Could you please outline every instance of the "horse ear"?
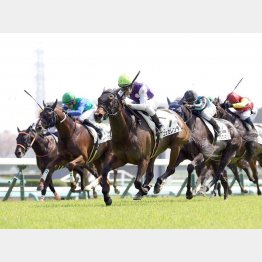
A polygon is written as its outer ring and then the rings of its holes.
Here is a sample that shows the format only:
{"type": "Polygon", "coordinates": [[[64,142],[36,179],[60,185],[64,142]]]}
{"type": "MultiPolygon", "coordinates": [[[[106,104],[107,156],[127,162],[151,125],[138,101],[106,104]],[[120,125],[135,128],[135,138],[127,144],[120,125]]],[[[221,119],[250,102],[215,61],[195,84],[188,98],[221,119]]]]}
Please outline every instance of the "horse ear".
{"type": "Polygon", "coordinates": [[[46,106],[46,105],[43,99],[43,104],[45,108],[46,106]]]}
{"type": "Polygon", "coordinates": [[[171,103],[170,99],[167,97],[167,102],[169,106],[171,103]]]}
{"type": "Polygon", "coordinates": [[[17,128],[18,132],[20,133],[21,132],[18,126],[17,128]]]}
{"type": "Polygon", "coordinates": [[[57,104],[58,100],[56,98],[56,100],[52,106],[52,107],[54,110],[57,104]]]}

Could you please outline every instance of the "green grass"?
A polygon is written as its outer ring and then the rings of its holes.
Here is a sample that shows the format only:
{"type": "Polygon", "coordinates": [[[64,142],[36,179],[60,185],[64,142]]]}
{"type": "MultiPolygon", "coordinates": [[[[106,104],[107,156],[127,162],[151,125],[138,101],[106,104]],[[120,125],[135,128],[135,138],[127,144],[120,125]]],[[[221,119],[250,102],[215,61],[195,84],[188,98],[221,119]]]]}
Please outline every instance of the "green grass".
{"type": "Polygon", "coordinates": [[[68,200],[62,201],[46,200],[46,202],[22,201],[21,200],[0,202],[0,228],[3,229],[262,229],[262,201],[261,197],[255,196],[231,196],[225,201],[221,198],[197,197],[191,200],[187,200],[183,197],[149,197],[139,201],[135,201],[129,197],[122,199],[119,197],[113,197],[113,202],[112,206],[105,206],[102,197],[98,199],[84,200],[68,200]]]}

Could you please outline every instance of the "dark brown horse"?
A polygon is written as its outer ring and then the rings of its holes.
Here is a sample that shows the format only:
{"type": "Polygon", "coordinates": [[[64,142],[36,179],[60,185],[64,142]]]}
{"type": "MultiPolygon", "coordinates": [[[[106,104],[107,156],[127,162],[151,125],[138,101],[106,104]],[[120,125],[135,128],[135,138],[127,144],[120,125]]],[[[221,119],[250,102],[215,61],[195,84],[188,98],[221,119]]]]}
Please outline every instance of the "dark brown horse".
{"type": "MultiPolygon", "coordinates": [[[[236,128],[241,135],[243,139],[242,140],[242,146],[244,149],[248,146],[251,150],[250,155],[243,154],[241,158],[237,162],[238,167],[244,170],[248,177],[250,181],[254,182],[257,187],[257,194],[261,196],[261,191],[259,187],[258,174],[256,163],[258,161],[261,167],[262,165],[262,144],[257,141],[262,141],[262,137],[258,135],[258,138],[250,140],[247,134],[247,131],[243,123],[239,118],[239,117],[232,112],[228,110],[224,109],[224,104],[220,103],[219,99],[214,99],[214,103],[217,109],[217,117],[225,119],[233,123],[236,128]],[[253,177],[251,177],[248,167],[250,167],[252,171],[253,177]]],[[[260,130],[259,134],[262,133],[262,124],[255,124],[255,126],[258,131],[260,130]]]]}
{"type": "MultiPolygon", "coordinates": [[[[24,157],[28,149],[31,148],[34,150],[36,156],[37,166],[40,170],[42,174],[45,169],[47,164],[47,163],[54,159],[57,155],[57,149],[55,140],[53,136],[49,136],[43,137],[38,135],[36,131],[31,124],[27,129],[21,130],[17,127],[18,135],[16,139],[17,145],[16,144],[15,154],[18,159],[24,157]]],[[[55,190],[52,179],[51,178],[49,185],[50,190],[52,191],[54,195],[56,200],[60,200],[61,198],[59,194],[55,190]]],[[[46,194],[42,191],[42,195],[46,194]]],[[[43,198],[40,199],[43,200],[43,198]]]]}
{"type": "MultiPolygon", "coordinates": [[[[207,169],[213,168],[215,174],[210,186],[215,185],[220,178],[224,189],[224,199],[226,199],[228,194],[228,185],[227,181],[223,178],[225,167],[236,157],[244,153],[240,150],[241,147],[242,139],[240,135],[232,123],[228,121],[224,120],[220,120],[227,128],[230,134],[231,139],[225,140],[218,140],[214,141],[214,137],[202,119],[192,113],[190,109],[186,107],[187,106],[181,103],[178,108],[181,115],[184,120],[187,124],[191,131],[192,139],[199,151],[203,154],[205,161],[207,169]]],[[[162,184],[160,183],[168,177],[162,177],[158,178],[157,183],[162,184]]],[[[170,109],[172,106],[170,104],[170,109]]]]}
{"type": "MultiPolygon", "coordinates": [[[[129,109],[118,95],[116,90],[109,89],[104,91],[98,99],[98,107],[95,113],[95,118],[98,121],[108,115],[111,127],[112,135],[112,146],[114,154],[117,155],[118,163],[122,165],[130,163],[138,166],[134,186],[139,190],[134,199],[139,200],[145,195],[147,194],[150,188],[149,184],[154,175],[153,170],[154,166],[154,162],[158,155],[169,148],[171,149],[169,163],[165,172],[165,175],[169,176],[175,172],[175,165],[180,151],[184,144],[188,143],[189,137],[189,130],[188,128],[180,116],[168,109],[163,109],[169,116],[173,116],[176,120],[181,129],[180,131],[160,138],[158,143],[155,135],[144,118],[136,119],[129,109]],[[146,176],[144,184],[142,184],[141,179],[146,172],[146,176]]],[[[107,174],[107,169],[102,173],[105,181],[107,174]]],[[[103,193],[107,194],[108,190],[105,186],[103,189],[103,193]]],[[[134,114],[138,116],[139,112],[134,114]]]]}
{"type": "MultiPolygon", "coordinates": [[[[41,178],[40,184],[45,187],[47,186],[56,167],[61,165],[66,167],[71,171],[81,167],[87,168],[94,176],[98,178],[102,171],[104,161],[113,159],[113,156],[110,139],[102,143],[98,143],[90,132],[84,125],[68,116],[66,112],[61,107],[57,106],[57,101],[49,106],[44,103],[44,108],[40,115],[40,121],[44,128],[47,128],[55,126],[58,132],[58,156],[48,164],[41,178]]],[[[120,166],[112,165],[106,167],[109,168],[108,172],[115,169],[120,166]]],[[[106,205],[112,205],[110,199],[105,199],[106,205]]],[[[104,182],[109,186],[109,181],[107,180],[104,182]]]]}

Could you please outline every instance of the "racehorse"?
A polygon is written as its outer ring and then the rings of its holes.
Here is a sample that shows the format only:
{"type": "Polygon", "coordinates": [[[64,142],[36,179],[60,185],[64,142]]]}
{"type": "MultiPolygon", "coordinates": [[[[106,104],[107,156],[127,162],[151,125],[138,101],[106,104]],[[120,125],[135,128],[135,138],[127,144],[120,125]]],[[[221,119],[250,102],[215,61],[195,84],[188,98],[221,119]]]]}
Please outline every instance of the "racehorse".
{"type": "MultiPolygon", "coordinates": [[[[198,148],[199,152],[203,154],[207,168],[213,168],[214,172],[214,178],[209,186],[216,185],[218,180],[221,178],[221,182],[224,188],[224,199],[226,199],[228,195],[228,184],[225,177],[223,177],[225,167],[239,154],[243,154],[240,150],[242,139],[240,135],[232,123],[226,120],[222,119],[218,121],[225,125],[229,132],[231,138],[226,140],[215,140],[211,132],[202,119],[192,113],[192,112],[185,104],[181,103],[174,103],[169,105],[169,108],[175,107],[177,112],[181,115],[191,131],[192,139],[194,141],[194,145],[198,148]]],[[[166,179],[166,177],[161,177],[157,179],[161,180],[159,181],[166,179]]]]}
{"type": "MultiPolygon", "coordinates": [[[[111,141],[108,139],[99,144],[98,141],[84,125],[76,120],[68,116],[66,112],[62,108],[57,105],[57,100],[51,105],[46,105],[43,101],[44,108],[40,115],[40,122],[44,128],[54,127],[55,126],[58,132],[58,154],[56,158],[47,165],[40,181],[40,185],[45,187],[47,186],[56,167],[61,165],[66,167],[71,171],[81,167],[87,168],[97,179],[101,173],[103,165],[106,160],[110,161],[113,159],[112,163],[114,163],[114,157],[111,146],[111,141]]],[[[108,166],[108,172],[115,169],[120,166],[113,164],[108,166]]],[[[107,205],[111,205],[111,199],[104,199],[107,205]]],[[[109,180],[104,181],[109,188],[109,180]]]]}
{"type": "MultiPolygon", "coordinates": [[[[204,158],[197,145],[192,138],[190,142],[184,146],[186,148],[181,150],[181,154],[183,151],[183,154],[180,159],[181,160],[178,164],[182,161],[186,159],[193,161],[188,165],[187,169],[188,173],[188,180],[186,196],[188,199],[192,199],[191,184],[190,179],[195,168],[197,174],[199,178],[196,184],[201,184],[201,180],[203,182],[204,178],[201,176],[205,175],[207,177],[212,174],[213,170],[205,170],[205,171],[210,173],[203,174],[205,173],[200,174],[205,165],[202,158],[204,158]]],[[[234,176],[240,187],[241,193],[248,193],[241,183],[236,164],[230,163],[226,166],[233,172],[234,176]]],[[[168,105],[170,109],[178,113],[179,114],[183,115],[180,103],[177,101],[171,102],[169,98],[167,98],[168,105]]],[[[247,174],[251,181],[253,181],[251,177],[250,178],[250,173],[248,167],[249,167],[248,163],[240,161],[242,162],[239,165],[247,174]]],[[[198,193],[205,194],[206,186],[204,185],[198,193]]],[[[233,194],[228,184],[228,186],[229,194],[233,194]]],[[[194,195],[197,192],[194,190],[194,195]]],[[[224,174],[225,178],[226,180],[226,176],[224,174]]]]}
{"type": "MultiPolygon", "coordinates": [[[[249,145],[252,150],[250,159],[245,159],[246,155],[244,154],[238,162],[238,166],[243,169],[246,173],[250,181],[255,183],[257,188],[257,194],[261,196],[261,191],[259,187],[258,174],[256,163],[258,161],[261,167],[262,165],[262,143],[258,143],[258,138],[261,142],[262,140],[262,139],[261,135],[255,140],[254,141],[249,139],[249,138],[246,134],[247,132],[245,127],[244,126],[242,121],[232,112],[224,108],[224,103],[220,103],[219,99],[217,98],[218,99],[214,99],[214,104],[216,105],[217,111],[217,116],[220,118],[226,119],[234,124],[238,131],[241,135],[243,139],[242,147],[244,148],[249,145]],[[251,176],[249,172],[248,167],[250,167],[252,171],[253,177],[253,179],[251,176]]],[[[257,129],[259,134],[260,134],[262,133],[262,125],[260,124],[255,124],[256,129],[257,129]]]]}
{"type": "MultiPolygon", "coordinates": [[[[15,154],[17,158],[21,158],[25,155],[29,148],[32,148],[35,153],[36,157],[37,165],[41,172],[43,173],[48,163],[56,157],[58,153],[57,150],[57,144],[56,139],[52,134],[47,135],[43,135],[40,125],[36,126],[37,131],[32,124],[26,129],[21,131],[17,127],[18,135],[16,139],[17,143],[15,154]]],[[[78,172],[74,171],[74,176],[79,173],[81,180],[81,190],[83,190],[88,183],[88,174],[86,169],[78,169],[78,172]]],[[[60,200],[61,198],[54,188],[52,178],[49,185],[50,190],[52,191],[54,195],[56,200],[60,200]]],[[[45,189],[42,189],[42,194],[40,199],[42,202],[47,191],[43,191],[45,189]]],[[[93,190],[93,197],[97,199],[97,194],[94,187],[93,190]]],[[[62,168],[63,166],[59,167],[62,168]]]]}
{"type": "MultiPolygon", "coordinates": [[[[56,157],[57,153],[56,143],[54,137],[50,135],[50,136],[43,137],[38,135],[31,124],[27,129],[21,131],[17,126],[18,134],[16,139],[17,143],[15,151],[16,158],[22,158],[26,153],[29,148],[31,148],[34,150],[36,157],[37,165],[41,172],[45,170],[47,163],[56,157]]],[[[55,190],[52,179],[51,178],[49,185],[50,190],[52,191],[54,195],[56,200],[60,200],[61,198],[59,194],[55,190]]],[[[42,196],[44,193],[42,191],[42,196]]]]}
{"type": "MultiPolygon", "coordinates": [[[[158,140],[154,132],[149,126],[148,122],[140,115],[139,111],[131,112],[130,108],[126,105],[118,94],[118,90],[107,89],[103,91],[101,95],[98,99],[98,105],[95,114],[95,119],[98,121],[108,116],[112,134],[112,149],[118,160],[122,165],[129,163],[137,165],[137,171],[134,183],[136,189],[138,189],[138,193],[135,195],[134,200],[140,200],[143,196],[147,194],[150,188],[149,184],[154,175],[154,162],[158,155],[169,148],[171,149],[169,163],[165,172],[165,175],[172,175],[175,171],[175,165],[180,151],[184,144],[188,143],[189,137],[189,130],[188,128],[180,116],[168,109],[157,110],[157,113],[165,113],[170,117],[172,117],[180,128],[178,132],[172,131],[175,133],[168,134],[165,136],[162,129],[162,137],[158,140]],[[144,184],[142,184],[141,179],[146,172],[144,184]]],[[[106,180],[107,171],[101,173],[106,180]]],[[[107,188],[103,187],[103,192],[108,194],[107,188]]],[[[171,119],[169,123],[171,125],[171,119]]]]}

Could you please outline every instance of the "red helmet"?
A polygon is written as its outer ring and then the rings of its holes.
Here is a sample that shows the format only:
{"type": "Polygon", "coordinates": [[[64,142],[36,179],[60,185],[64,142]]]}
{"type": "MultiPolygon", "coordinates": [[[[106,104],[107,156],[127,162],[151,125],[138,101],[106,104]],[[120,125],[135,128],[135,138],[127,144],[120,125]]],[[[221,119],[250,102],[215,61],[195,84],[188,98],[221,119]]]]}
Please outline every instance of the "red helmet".
{"type": "Polygon", "coordinates": [[[231,104],[232,102],[232,104],[240,102],[240,101],[242,97],[235,93],[236,92],[230,92],[232,93],[228,94],[227,99],[231,104]]]}

